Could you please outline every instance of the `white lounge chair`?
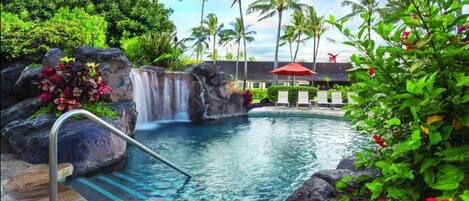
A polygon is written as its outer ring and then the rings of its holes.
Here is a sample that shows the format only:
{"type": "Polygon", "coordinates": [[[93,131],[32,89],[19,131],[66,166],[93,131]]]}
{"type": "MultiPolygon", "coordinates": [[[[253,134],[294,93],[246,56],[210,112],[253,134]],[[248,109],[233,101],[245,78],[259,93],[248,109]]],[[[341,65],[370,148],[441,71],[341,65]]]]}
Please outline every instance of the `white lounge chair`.
{"type": "Polygon", "coordinates": [[[353,97],[357,96],[356,95],[356,93],[350,92],[347,93],[348,103],[351,104],[356,104],[357,102],[353,100],[353,97]]]}
{"type": "Polygon", "coordinates": [[[327,91],[318,91],[317,94],[317,106],[321,106],[323,105],[330,106],[330,103],[328,102],[327,91]]]}
{"type": "Polygon", "coordinates": [[[296,106],[297,108],[300,105],[308,105],[308,107],[311,107],[311,103],[309,99],[309,92],[307,91],[299,91],[298,94],[298,100],[296,106]]]}
{"type": "Polygon", "coordinates": [[[288,105],[289,108],[290,104],[288,100],[288,91],[278,91],[278,99],[275,105],[276,107],[279,104],[284,104],[288,105]]]}
{"type": "Polygon", "coordinates": [[[332,105],[335,106],[339,106],[339,107],[344,105],[344,104],[342,100],[342,93],[340,92],[333,92],[331,93],[332,101],[332,105]]]}

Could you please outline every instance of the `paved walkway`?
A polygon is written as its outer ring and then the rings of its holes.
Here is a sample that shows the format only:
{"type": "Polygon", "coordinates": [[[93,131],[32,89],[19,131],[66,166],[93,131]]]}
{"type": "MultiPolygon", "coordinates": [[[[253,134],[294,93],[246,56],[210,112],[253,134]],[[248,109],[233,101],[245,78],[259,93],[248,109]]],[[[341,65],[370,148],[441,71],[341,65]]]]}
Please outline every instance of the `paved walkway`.
{"type": "Polygon", "coordinates": [[[249,111],[248,115],[253,117],[272,116],[319,116],[340,117],[344,117],[345,113],[346,112],[338,108],[333,108],[335,109],[329,108],[315,107],[311,108],[305,107],[298,107],[300,108],[292,107],[280,106],[276,107],[274,106],[270,106],[272,107],[267,107],[255,108],[250,111],[249,111]]]}

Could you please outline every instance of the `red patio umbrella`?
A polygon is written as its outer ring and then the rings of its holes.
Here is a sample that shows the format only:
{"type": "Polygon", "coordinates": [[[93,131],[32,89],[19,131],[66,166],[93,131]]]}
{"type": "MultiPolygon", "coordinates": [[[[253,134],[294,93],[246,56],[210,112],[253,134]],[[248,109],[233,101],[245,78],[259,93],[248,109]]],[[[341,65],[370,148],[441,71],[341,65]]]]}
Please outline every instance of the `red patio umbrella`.
{"type": "Polygon", "coordinates": [[[271,73],[281,75],[288,75],[293,76],[293,79],[295,83],[295,76],[306,76],[313,75],[317,74],[317,73],[310,69],[306,68],[300,64],[296,63],[291,63],[269,72],[271,73]]]}

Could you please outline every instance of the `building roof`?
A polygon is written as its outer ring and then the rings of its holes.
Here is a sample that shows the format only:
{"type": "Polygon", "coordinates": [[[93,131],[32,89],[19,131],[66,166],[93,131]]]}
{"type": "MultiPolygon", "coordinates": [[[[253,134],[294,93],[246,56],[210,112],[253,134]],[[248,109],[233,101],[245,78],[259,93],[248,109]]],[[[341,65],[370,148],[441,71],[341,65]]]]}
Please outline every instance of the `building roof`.
{"type": "MultiPolygon", "coordinates": [[[[335,82],[339,81],[343,82],[348,81],[347,76],[347,70],[352,68],[352,65],[348,63],[317,63],[316,68],[317,75],[311,76],[297,76],[296,78],[297,80],[318,81],[323,81],[327,77],[331,78],[330,82],[331,81],[335,82]]],[[[248,62],[248,80],[265,81],[271,81],[273,78],[272,74],[269,72],[273,70],[274,62],[258,61],[248,62]]],[[[230,74],[235,78],[236,61],[218,61],[217,64],[220,65],[220,70],[230,74]]],[[[244,72],[244,62],[240,61],[239,64],[238,75],[238,79],[242,79],[244,72]]],[[[313,63],[311,62],[297,62],[307,68],[312,69],[313,63]]],[[[279,75],[278,78],[280,80],[287,80],[289,76],[283,76],[279,75]]],[[[279,62],[279,68],[291,62],[279,62]]]]}

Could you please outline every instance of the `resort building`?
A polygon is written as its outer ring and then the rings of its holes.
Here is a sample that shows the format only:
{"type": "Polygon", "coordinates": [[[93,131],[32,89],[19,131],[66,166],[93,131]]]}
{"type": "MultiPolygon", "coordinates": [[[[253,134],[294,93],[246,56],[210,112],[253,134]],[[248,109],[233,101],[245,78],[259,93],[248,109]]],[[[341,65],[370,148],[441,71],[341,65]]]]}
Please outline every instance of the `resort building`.
{"type": "MultiPolygon", "coordinates": [[[[317,75],[311,76],[295,76],[296,83],[300,85],[310,85],[314,83],[315,86],[332,86],[336,84],[343,85],[348,85],[349,83],[347,74],[347,70],[352,68],[351,63],[316,63],[316,69],[317,75]]],[[[269,72],[273,70],[273,62],[269,61],[248,61],[247,88],[252,89],[258,88],[263,89],[267,88],[273,84],[273,75],[269,72]]],[[[220,70],[230,74],[236,79],[236,61],[218,61],[217,64],[221,66],[220,70]]],[[[242,88],[244,75],[244,62],[240,60],[238,70],[238,80],[237,84],[238,88],[242,88]]],[[[278,84],[283,85],[290,85],[292,80],[291,76],[280,76],[278,78],[278,84]]],[[[297,62],[305,67],[312,69],[314,63],[310,62],[297,62]]],[[[291,62],[280,62],[278,67],[281,67],[291,62]]]]}

